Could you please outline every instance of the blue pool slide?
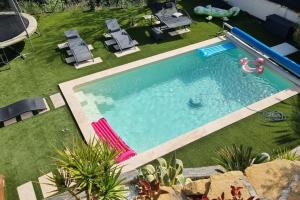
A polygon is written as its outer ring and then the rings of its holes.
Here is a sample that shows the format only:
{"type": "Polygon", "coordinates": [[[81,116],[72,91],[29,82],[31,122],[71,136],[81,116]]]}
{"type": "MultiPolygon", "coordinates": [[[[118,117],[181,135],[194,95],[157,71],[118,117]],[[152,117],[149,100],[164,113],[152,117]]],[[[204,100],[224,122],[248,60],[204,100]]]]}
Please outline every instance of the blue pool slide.
{"type": "Polygon", "coordinates": [[[230,32],[242,40],[247,43],[251,46],[260,51],[269,57],[276,62],[281,65],[289,71],[296,75],[296,76],[300,78],[300,65],[286,57],[273,50],[269,47],[263,43],[253,37],[247,33],[236,27],[233,27],[230,32]]]}
{"type": "Polygon", "coordinates": [[[224,51],[232,49],[236,47],[233,43],[229,42],[227,43],[218,45],[209,47],[201,48],[197,49],[197,52],[201,55],[207,57],[224,51]]]}

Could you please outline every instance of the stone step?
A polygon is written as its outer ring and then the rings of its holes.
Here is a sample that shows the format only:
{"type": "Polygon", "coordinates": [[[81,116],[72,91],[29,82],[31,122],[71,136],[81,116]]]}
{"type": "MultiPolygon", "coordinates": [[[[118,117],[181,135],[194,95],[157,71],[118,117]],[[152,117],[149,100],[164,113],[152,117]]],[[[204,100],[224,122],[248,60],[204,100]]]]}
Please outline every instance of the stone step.
{"type": "MultiPolygon", "coordinates": [[[[194,179],[201,179],[210,177],[212,175],[219,174],[227,171],[226,170],[224,167],[223,167],[219,165],[214,165],[216,166],[211,166],[195,168],[185,168],[183,169],[183,173],[184,177],[194,179]]],[[[121,174],[121,178],[124,179],[123,183],[128,183],[134,180],[138,175],[138,170],[134,170],[124,173],[121,174]]]]}
{"type": "Polygon", "coordinates": [[[49,178],[53,178],[53,175],[51,171],[50,173],[49,173],[38,178],[40,185],[43,196],[45,198],[49,197],[57,193],[58,188],[56,187],[55,183],[54,183],[50,180],[49,179],[49,178]]]}
{"type": "Polygon", "coordinates": [[[18,187],[17,188],[18,195],[20,200],[37,200],[33,186],[32,182],[30,182],[32,181],[28,182],[18,187]]]}

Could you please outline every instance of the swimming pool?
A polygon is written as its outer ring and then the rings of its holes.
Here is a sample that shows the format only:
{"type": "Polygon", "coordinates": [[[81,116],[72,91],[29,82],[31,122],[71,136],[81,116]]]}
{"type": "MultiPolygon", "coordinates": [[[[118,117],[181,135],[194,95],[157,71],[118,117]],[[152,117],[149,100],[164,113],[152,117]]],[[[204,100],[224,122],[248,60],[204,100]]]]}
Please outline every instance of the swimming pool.
{"type": "Polygon", "coordinates": [[[263,74],[244,74],[239,63],[239,59],[245,57],[255,59],[253,55],[237,47],[226,51],[206,57],[201,55],[195,50],[136,68],[132,70],[105,77],[83,85],[76,86],[75,90],[76,96],[89,122],[96,121],[102,116],[106,118],[112,127],[127,144],[138,153],[144,152],[183,134],[251,104],[288,88],[292,88],[293,84],[274,71],[266,67],[263,74]]]}

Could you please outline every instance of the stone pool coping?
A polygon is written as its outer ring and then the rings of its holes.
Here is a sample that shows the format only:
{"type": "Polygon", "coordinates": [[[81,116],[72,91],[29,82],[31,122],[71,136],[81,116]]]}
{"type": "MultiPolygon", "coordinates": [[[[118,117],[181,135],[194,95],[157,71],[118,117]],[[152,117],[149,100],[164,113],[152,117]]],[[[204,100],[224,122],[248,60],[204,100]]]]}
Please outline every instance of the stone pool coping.
{"type": "MultiPolygon", "coordinates": [[[[268,67],[283,75],[283,76],[296,84],[293,88],[284,90],[271,96],[238,110],[218,119],[208,123],[202,126],[168,141],[147,151],[143,152],[132,158],[123,162],[124,167],[122,172],[127,172],[137,168],[155,159],[173,151],[188,144],[212,133],[249,116],[266,108],[282,101],[299,93],[300,89],[297,85],[300,85],[300,81],[269,60],[267,63],[268,67]]],[[[221,36],[180,48],[126,64],[79,78],[62,83],[58,85],[80,129],[85,140],[88,141],[95,137],[97,137],[78,100],[74,91],[75,87],[81,85],[115,74],[126,71],[131,70],[144,65],[191,51],[202,47],[226,40],[226,37],[221,36]]],[[[244,49],[243,44],[237,44],[244,49]]],[[[257,54],[257,52],[251,52],[257,54]]]]}

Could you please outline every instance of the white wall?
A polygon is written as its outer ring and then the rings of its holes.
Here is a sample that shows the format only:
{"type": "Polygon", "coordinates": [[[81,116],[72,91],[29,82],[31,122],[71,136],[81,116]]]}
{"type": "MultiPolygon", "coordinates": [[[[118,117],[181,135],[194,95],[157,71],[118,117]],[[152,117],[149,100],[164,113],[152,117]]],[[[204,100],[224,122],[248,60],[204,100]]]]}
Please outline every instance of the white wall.
{"type": "Polygon", "coordinates": [[[276,14],[285,18],[298,24],[300,24],[300,19],[299,15],[295,12],[287,8],[275,3],[265,0],[224,0],[227,2],[231,5],[234,6],[240,7],[240,9],[245,11],[254,16],[255,16],[260,19],[265,20],[267,15],[276,14]]]}

